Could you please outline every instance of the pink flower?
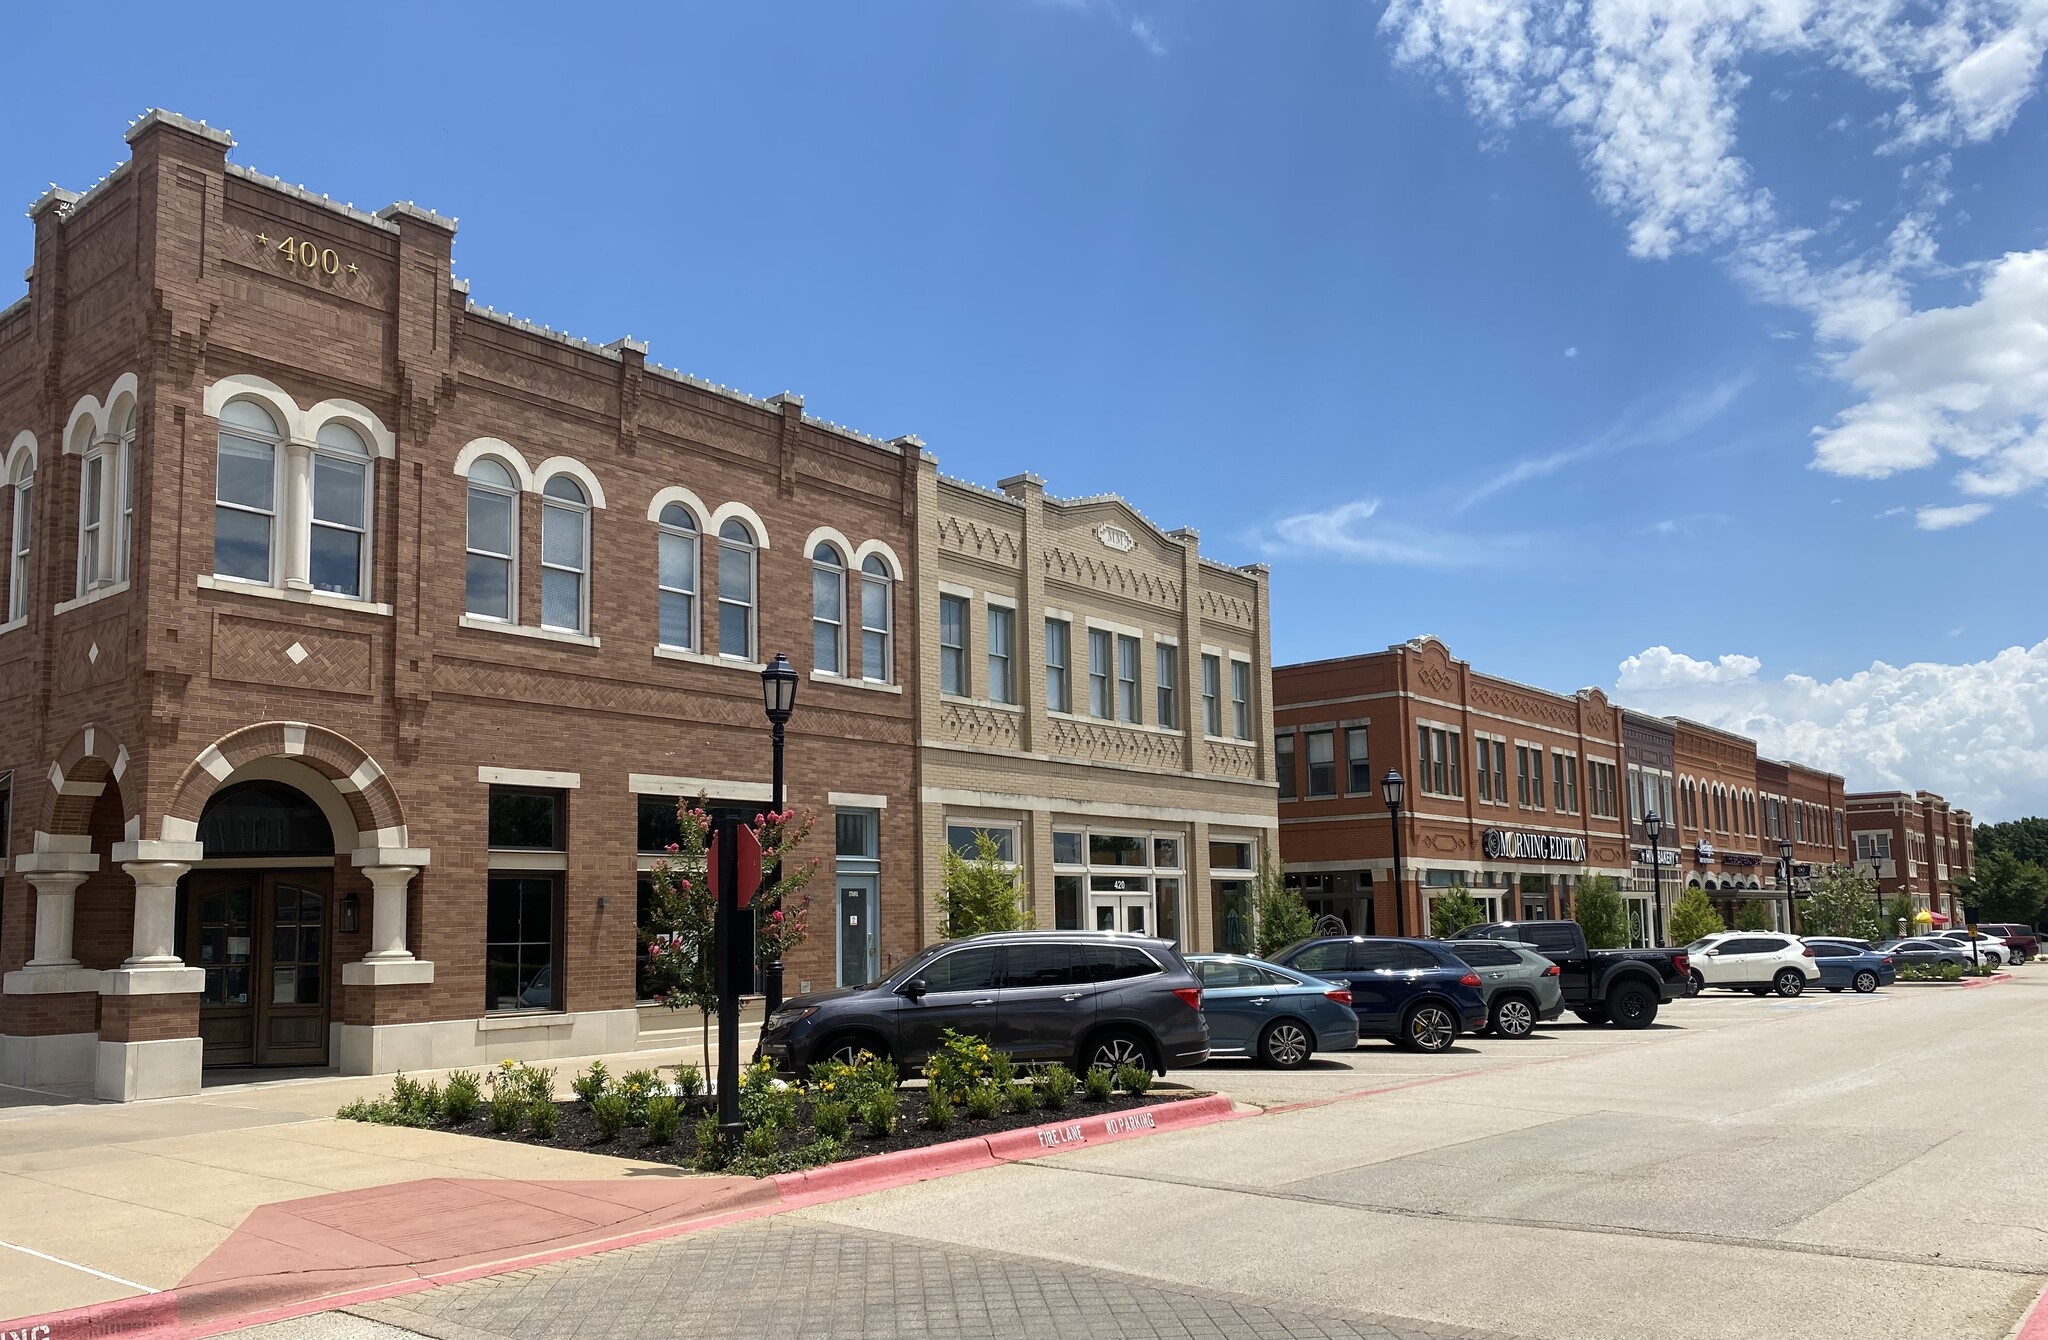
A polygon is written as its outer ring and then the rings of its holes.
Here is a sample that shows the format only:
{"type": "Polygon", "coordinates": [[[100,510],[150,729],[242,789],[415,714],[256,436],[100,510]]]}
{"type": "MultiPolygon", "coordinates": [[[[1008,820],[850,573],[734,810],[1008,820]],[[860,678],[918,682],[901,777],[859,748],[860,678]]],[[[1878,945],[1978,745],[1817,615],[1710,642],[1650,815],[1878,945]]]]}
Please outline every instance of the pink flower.
{"type": "Polygon", "coordinates": [[[692,889],[693,885],[691,881],[687,879],[683,879],[679,881],[679,888],[686,891],[692,889]]]}
{"type": "Polygon", "coordinates": [[[666,851],[672,854],[679,853],[680,849],[680,845],[676,843],[667,844],[666,851]]]}

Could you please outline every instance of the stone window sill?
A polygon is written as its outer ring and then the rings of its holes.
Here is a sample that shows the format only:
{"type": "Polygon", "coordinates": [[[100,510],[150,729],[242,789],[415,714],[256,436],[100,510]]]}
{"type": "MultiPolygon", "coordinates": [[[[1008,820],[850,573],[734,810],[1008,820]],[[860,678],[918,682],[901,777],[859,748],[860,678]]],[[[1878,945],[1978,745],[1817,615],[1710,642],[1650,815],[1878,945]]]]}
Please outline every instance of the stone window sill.
{"type": "Polygon", "coordinates": [[[83,595],[60,603],[53,607],[52,615],[61,615],[68,612],[126,592],[130,589],[129,579],[124,578],[115,583],[97,588],[83,595]]]}
{"type": "Polygon", "coordinates": [[[20,618],[0,623],[0,635],[4,635],[25,627],[27,623],[27,616],[25,615],[20,618]]]}
{"type": "Polygon", "coordinates": [[[736,670],[748,671],[758,674],[767,667],[762,663],[721,655],[709,654],[678,648],[657,645],[652,652],[656,659],[670,660],[736,670]]]}
{"type": "Polygon", "coordinates": [[[202,574],[195,580],[199,590],[255,597],[391,618],[393,612],[392,605],[336,595],[328,592],[290,589],[245,582],[202,574]]]}
{"type": "Polygon", "coordinates": [[[469,630],[491,632],[596,649],[602,645],[598,637],[565,631],[506,623],[465,614],[459,618],[459,627],[469,630]]]}
{"type": "Polygon", "coordinates": [[[518,1011],[488,1015],[477,1020],[478,1031],[489,1032],[505,1030],[559,1028],[573,1027],[573,1017],[565,1011],[518,1011]]]}
{"type": "MultiPolygon", "coordinates": [[[[815,682],[837,685],[843,687],[899,695],[904,691],[900,685],[840,675],[827,671],[813,670],[810,677],[815,682]]],[[[1008,706],[999,704],[993,704],[997,706],[1008,706]]]]}

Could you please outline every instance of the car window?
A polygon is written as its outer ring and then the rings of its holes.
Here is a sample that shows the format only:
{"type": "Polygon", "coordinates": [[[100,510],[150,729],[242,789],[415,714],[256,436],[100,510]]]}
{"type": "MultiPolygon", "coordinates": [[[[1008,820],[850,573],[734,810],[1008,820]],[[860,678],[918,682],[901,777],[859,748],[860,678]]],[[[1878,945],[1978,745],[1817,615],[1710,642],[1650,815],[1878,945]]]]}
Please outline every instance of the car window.
{"type": "Polygon", "coordinates": [[[1540,951],[1569,952],[1576,948],[1576,938],[1573,925],[1562,923],[1526,924],[1514,928],[1511,938],[1532,944],[1540,951]]]}
{"type": "Polygon", "coordinates": [[[1139,950],[1130,946],[1103,944],[1086,944],[1074,946],[1073,974],[1076,982],[1106,982],[1136,977],[1160,971],[1159,965],[1139,950]]]}
{"type": "Polygon", "coordinates": [[[1018,944],[1007,947],[1002,983],[1007,988],[1042,988],[1068,985],[1074,981],[1071,966],[1072,948],[1064,944],[1018,944]]]}
{"type": "Polygon", "coordinates": [[[1287,965],[1299,971],[1311,974],[1320,972],[1345,970],[1350,962],[1350,941],[1332,941],[1312,945],[1295,955],[1287,965]]]}
{"type": "Polygon", "coordinates": [[[996,986],[996,950],[992,947],[971,947],[952,951],[937,958],[924,969],[922,975],[930,992],[990,990],[996,986]]]}
{"type": "Polygon", "coordinates": [[[1477,967],[1512,966],[1520,963],[1517,951],[1504,945],[1473,942],[1451,942],[1445,946],[1455,956],[1470,966],[1477,967]]]}
{"type": "Polygon", "coordinates": [[[1256,986],[1264,984],[1264,974],[1246,964],[1223,961],[1204,961],[1193,965],[1204,986],[1208,988],[1219,989],[1246,986],[1256,986]]]}
{"type": "Polygon", "coordinates": [[[1851,955],[1860,952],[1849,946],[1822,942],[1809,942],[1809,948],[1816,957],[1837,957],[1851,955]]]}
{"type": "Polygon", "coordinates": [[[1248,980],[1247,984],[1275,987],[1301,987],[1303,983],[1287,973],[1268,967],[1254,967],[1250,965],[1244,965],[1244,971],[1258,980],[1254,981],[1248,980]]]}
{"type": "Polygon", "coordinates": [[[1739,937],[1724,942],[1717,946],[1723,956],[1768,952],[1774,947],[1770,941],[1754,937],[1739,937]]]}
{"type": "Polygon", "coordinates": [[[1421,946],[1398,943],[1378,943],[1368,942],[1359,946],[1358,965],[1362,970],[1410,971],[1441,966],[1435,956],[1421,946]]]}

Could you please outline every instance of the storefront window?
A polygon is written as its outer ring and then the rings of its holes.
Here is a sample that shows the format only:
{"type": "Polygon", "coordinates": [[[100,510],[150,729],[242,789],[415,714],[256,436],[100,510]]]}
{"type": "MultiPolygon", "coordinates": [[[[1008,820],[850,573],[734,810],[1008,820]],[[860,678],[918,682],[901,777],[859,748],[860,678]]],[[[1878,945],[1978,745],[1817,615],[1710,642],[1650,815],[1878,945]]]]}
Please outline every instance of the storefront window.
{"type": "Polygon", "coordinates": [[[636,848],[641,853],[666,853],[671,845],[679,846],[682,834],[678,814],[679,799],[672,796],[638,796],[637,833],[636,848]]]}
{"type": "Polygon", "coordinates": [[[1091,833],[1089,837],[1089,864],[1097,866],[1146,866],[1145,840],[1134,836],[1091,833]]]}
{"type": "Polygon", "coordinates": [[[488,829],[489,846],[494,850],[564,851],[562,816],[563,798],[561,791],[493,786],[489,792],[488,829]]]}
{"type": "Polygon", "coordinates": [[[1054,879],[1055,929],[1064,930],[1077,930],[1082,928],[1081,914],[1083,877],[1078,875],[1056,875],[1054,879]]]}
{"type": "Polygon", "coordinates": [[[1158,868],[1175,869],[1180,867],[1180,843],[1178,839],[1168,838],[1159,838],[1153,840],[1153,865],[1158,868]]]}
{"type": "Polygon", "coordinates": [[[1056,831],[1053,835],[1053,860],[1056,865],[1078,865],[1083,863],[1083,837],[1081,833],[1068,831],[1056,831]]]}
{"type": "Polygon", "coordinates": [[[1245,841],[1214,840],[1209,845],[1209,864],[1212,870],[1251,870],[1256,869],[1252,852],[1253,844],[1245,841]]]}

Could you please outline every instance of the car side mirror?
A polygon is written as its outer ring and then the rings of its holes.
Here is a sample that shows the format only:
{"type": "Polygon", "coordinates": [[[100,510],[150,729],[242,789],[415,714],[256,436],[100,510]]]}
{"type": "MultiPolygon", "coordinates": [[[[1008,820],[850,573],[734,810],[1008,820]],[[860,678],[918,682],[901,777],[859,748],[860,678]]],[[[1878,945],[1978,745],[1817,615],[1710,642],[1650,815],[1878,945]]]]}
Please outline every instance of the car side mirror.
{"type": "Polygon", "coordinates": [[[1708,956],[1718,956],[1721,951],[1716,948],[1710,948],[1703,952],[1708,956]]]}
{"type": "Polygon", "coordinates": [[[909,999],[916,1000],[923,998],[928,992],[928,986],[925,980],[921,978],[913,978],[902,985],[898,990],[898,994],[909,999]]]}

